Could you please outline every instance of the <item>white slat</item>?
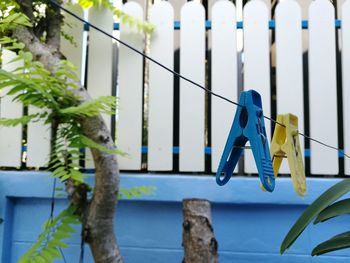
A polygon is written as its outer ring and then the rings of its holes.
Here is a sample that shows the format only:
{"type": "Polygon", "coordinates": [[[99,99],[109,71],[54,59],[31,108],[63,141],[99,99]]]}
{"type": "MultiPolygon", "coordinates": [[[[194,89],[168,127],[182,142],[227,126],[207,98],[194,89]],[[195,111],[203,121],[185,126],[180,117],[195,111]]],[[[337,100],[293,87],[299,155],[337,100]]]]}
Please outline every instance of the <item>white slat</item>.
{"type": "MultiPolygon", "coordinates": [[[[143,86],[142,82],[143,70],[143,57],[120,44],[119,55],[119,89],[118,110],[117,133],[117,144],[120,150],[126,152],[128,156],[119,158],[120,169],[129,170],[139,170],[141,167],[141,155],[142,133],[142,106],[143,86]]],[[[120,31],[120,38],[138,50],[142,51],[144,46],[143,39],[143,35],[134,28],[122,24],[120,31]]],[[[123,5],[123,11],[138,19],[143,19],[143,11],[140,5],[136,3],[130,2],[123,5]]]]}
{"type": "MultiPolygon", "coordinates": [[[[269,56],[270,48],[268,21],[268,10],[265,3],[259,0],[254,0],[249,2],[245,5],[244,12],[244,90],[256,90],[261,95],[264,115],[270,116],[271,111],[270,106],[270,60],[269,56]]],[[[257,173],[255,162],[251,150],[245,150],[245,173],[257,173]]],[[[266,130],[268,138],[271,138],[271,123],[265,121],[266,130]]]]}
{"type": "MultiPolygon", "coordinates": [[[[337,125],[337,94],[336,71],[335,45],[334,8],[331,2],[327,0],[316,0],[310,5],[309,14],[309,96],[310,118],[310,135],[314,138],[326,142],[331,145],[336,147],[338,146],[337,125]]],[[[311,144],[311,173],[316,174],[338,174],[338,155],[337,151],[325,147],[312,141],[311,144]]]]}
{"type": "MultiPolygon", "coordinates": [[[[43,122],[38,122],[34,123],[29,123],[27,133],[27,167],[46,167],[48,164],[50,152],[50,148],[51,130],[50,125],[44,125],[43,122]]],[[[34,114],[43,111],[35,107],[29,107],[28,114],[34,114]]]]}
{"type": "MultiPolygon", "coordinates": [[[[88,92],[92,98],[97,98],[101,96],[107,96],[112,94],[112,39],[102,34],[94,29],[90,28],[89,35],[89,45],[87,85],[88,92]]],[[[89,22],[101,29],[111,34],[113,31],[113,13],[109,10],[100,8],[96,9],[92,8],[89,12],[89,22]]],[[[91,154],[89,150],[87,150],[85,164],[85,168],[92,168],[94,167],[91,154]]],[[[111,117],[108,115],[102,115],[109,129],[111,126],[111,117]]]]}
{"type": "MultiPolygon", "coordinates": [[[[344,138],[344,149],[345,153],[349,154],[350,150],[350,140],[349,136],[350,130],[350,73],[349,75],[350,69],[350,1],[348,0],[342,5],[342,69],[343,75],[342,73],[343,83],[343,104],[344,138]]],[[[345,162],[345,174],[350,176],[350,158],[344,158],[345,162]]]]}
{"type": "MultiPolygon", "coordinates": [[[[302,53],[302,40],[301,17],[301,10],[299,4],[293,0],[286,0],[277,5],[275,16],[276,18],[276,62],[277,84],[276,92],[277,94],[277,113],[282,114],[291,113],[297,116],[299,121],[299,130],[304,133],[304,121],[303,98],[303,76],[302,53]]],[[[290,173],[290,169],[288,167],[288,162],[285,160],[280,168],[279,173],[290,173]]],[[[302,152],[304,152],[304,138],[301,136],[300,141],[302,152]]]]}
{"type": "MultiPolygon", "coordinates": [[[[180,148],[179,165],[180,171],[204,171],[204,113],[205,93],[188,82],[181,80],[180,83],[180,140],[179,144],[180,148]]],[[[203,7],[200,3],[192,1],[187,3],[182,7],[181,12],[180,52],[180,73],[190,79],[204,86],[205,80],[205,11],[203,7]]]]}
{"type": "MultiPolygon", "coordinates": [[[[75,64],[77,71],[77,76],[80,77],[82,68],[82,47],[84,27],[83,23],[82,23],[70,15],[66,13],[62,13],[65,22],[63,28],[63,32],[68,35],[74,37],[74,42],[73,44],[68,40],[61,36],[61,50],[62,52],[68,60],[75,64]]],[[[71,5],[73,4],[68,4],[64,7],[80,17],[83,17],[83,9],[77,4],[71,5]]]]}
{"type": "MultiPolygon", "coordinates": [[[[0,126],[0,166],[18,167],[21,165],[22,143],[22,125],[19,125],[15,127],[8,127],[0,126]]],[[[21,103],[12,102],[13,96],[6,96],[8,89],[4,89],[1,91],[0,112],[0,118],[18,118],[22,117],[23,111],[23,107],[21,103]]],[[[7,71],[11,71],[21,66],[24,62],[18,61],[8,64],[8,63],[16,57],[15,53],[7,50],[3,50],[2,57],[2,69],[7,71]]]]}
{"type": "MultiPolygon", "coordinates": [[[[211,69],[212,79],[212,91],[231,100],[236,101],[238,100],[237,96],[238,92],[237,81],[237,68],[236,27],[234,26],[236,22],[236,13],[235,6],[229,1],[220,1],[215,3],[212,9],[212,65],[211,69]]],[[[236,109],[236,106],[228,103],[216,97],[211,96],[212,103],[211,120],[211,127],[212,135],[211,139],[212,147],[212,172],[216,172],[230,129],[236,109]]]]}
{"type": "MultiPolygon", "coordinates": [[[[172,170],[173,125],[173,75],[157,65],[150,63],[149,70],[149,99],[148,138],[148,170],[172,170]]],[[[156,31],[152,34],[151,43],[151,49],[150,56],[160,62],[164,65],[172,69],[174,65],[173,53],[174,49],[174,32],[173,28],[174,12],[171,4],[165,1],[155,3],[151,10],[150,22],[155,25],[156,31]]]]}

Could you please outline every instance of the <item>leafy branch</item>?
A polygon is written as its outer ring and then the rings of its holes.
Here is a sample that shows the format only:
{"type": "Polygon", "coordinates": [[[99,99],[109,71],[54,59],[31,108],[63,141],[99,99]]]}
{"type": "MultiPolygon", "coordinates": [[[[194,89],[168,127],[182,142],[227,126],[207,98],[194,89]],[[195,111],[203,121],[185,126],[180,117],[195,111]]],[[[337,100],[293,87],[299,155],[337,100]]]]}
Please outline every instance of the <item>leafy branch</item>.
{"type": "Polygon", "coordinates": [[[53,259],[58,258],[62,258],[59,250],[63,248],[67,248],[68,246],[63,240],[69,238],[76,231],[70,226],[73,225],[80,224],[79,218],[75,213],[77,208],[71,206],[61,212],[56,218],[50,218],[43,226],[44,230],[39,236],[35,243],[32,246],[21,258],[18,262],[20,263],[41,262],[52,262],[53,259]]]}

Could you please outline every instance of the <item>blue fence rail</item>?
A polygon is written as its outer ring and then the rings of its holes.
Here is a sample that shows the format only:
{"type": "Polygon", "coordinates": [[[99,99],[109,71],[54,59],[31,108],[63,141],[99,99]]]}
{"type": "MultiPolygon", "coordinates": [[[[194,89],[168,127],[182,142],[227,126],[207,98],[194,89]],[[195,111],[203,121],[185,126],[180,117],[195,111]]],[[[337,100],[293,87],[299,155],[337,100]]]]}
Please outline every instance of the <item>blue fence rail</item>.
{"type": "MultiPolygon", "coordinates": [[[[212,212],[215,235],[219,244],[220,263],[267,262],[271,263],[306,262],[336,263],[349,261],[350,254],[349,250],[338,251],[323,256],[311,258],[310,253],[314,246],[336,234],[349,230],[349,216],[341,217],[319,225],[308,227],[290,250],[283,256],[279,256],[279,247],[285,234],[304,209],[321,193],[339,180],[335,179],[308,179],[308,193],[304,199],[296,197],[290,179],[282,178],[277,179],[276,189],[272,194],[260,191],[258,178],[234,177],[223,187],[217,186],[213,176],[166,176],[158,175],[122,174],[121,185],[126,188],[144,185],[156,186],[155,194],[130,200],[124,199],[119,202],[116,221],[116,232],[123,256],[126,263],[164,263],[180,263],[184,254],[181,245],[182,239],[182,206],[181,202],[183,198],[206,198],[212,203],[212,212]]],[[[5,220],[0,226],[0,246],[1,262],[16,262],[29,247],[41,231],[41,225],[49,217],[53,180],[46,172],[10,172],[2,171],[0,175],[0,217],[5,220]]],[[[80,228],[68,242],[71,247],[63,250],[67,262],[78,262],[80,250],[80,228]]],[[[56,215],[68,202],[63,198],[56,198],[56,215]]],[[[84,263],[93,262],[87,246],[84,263]]],[[[91,184],[93,180],[92,175],[87,175],[87,179],[91,184]]],[[[54,262],[63,262],[61,259],[54,262]]]]}
{"type": "MultiPolygon", "coordinates": [[[[212,25],[212,21],[210,20],[206,20],[205,23],[206,30],[211,30],[212,25]]],[[[174,21],[174,29],[176,30],[180,30],[181,28],[181,22],[179,21],[174,21]]],[[[302,19],[301,24],[302,29],[308,29],[308,20],[303,20],[302,19]]],[[[270,20],[269,23],[269,29],[275,29],[276,25],[275,20],[270,20]]],[[[237,29],[243,29],[244,24],[243,21],[237,21],[236,26],[237,29]]],[[[340,29],[341,27],[341,20],[337,19],[335,21],[335,27],[336,29],[340,29]]],[[[120,28],[120,24],[118,23],[114,23],[114,30],[119,30],[120,28]]],[[[88,25],[86,25],[85,29],[88,30],[88,25]]]]}

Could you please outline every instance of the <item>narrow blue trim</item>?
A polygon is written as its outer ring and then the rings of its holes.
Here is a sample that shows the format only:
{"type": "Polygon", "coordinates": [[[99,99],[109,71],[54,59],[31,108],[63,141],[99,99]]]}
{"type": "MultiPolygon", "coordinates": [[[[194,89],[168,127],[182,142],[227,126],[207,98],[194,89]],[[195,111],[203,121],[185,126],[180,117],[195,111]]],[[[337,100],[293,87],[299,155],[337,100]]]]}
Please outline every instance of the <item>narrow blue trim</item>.
{"type": "Polygon", "coordinates": [[[335,19],[335,25],[336,29],[340,29],[341,27],[341,20],[337,19],[336,21],[335,19]]]}
{"type": "MultiPolygon", "coordinates": [[[[211,147],[205,147],[204,152],[206,155],[210,155],[212,154],[212,150],[211,147]]],[[[143,154],[147,154],[148,152],[148,147],[146,146],[142,146],[141,149],[141,153],[143,154]]],[[[181,149],[177,146],[176,146],[174,147],[173,148],[173,154],[179,154],[180,150],[181,149]]]]}
{"type": "MultiPolygon", "coordinates": [[[[301,23],[301,28],[304,29],[308,29],[309,25],[309,24],[308,20],[302,20],[301,23]]],[[[212,21],[210,20],[206,20],[205,22],[205,26],[206,30],[211,30],[212,26],[212,21]]],[[[174,20],[174,30],[180,30],[181,28],[181,22],[176,20],[175,22],[174,20]]],[[[276,24],[275,20],[269,20],[268,25],[269,25],[269,29],[275,29],[276,25],[276,24]]],[[[335,21],[335,27],[336,29],[340,29],[341,27],[341,20],[337,19],[335,21]]],[[[236,24],[236,28],[239,29],[243,29],[243,21],[237,21],[236,24]]],[[[114,23],[114,27],[113,25],[114,30],[119,30],[120,28],[120,24],[118,23],[114,23]]],[[[87,31],[89,30],[89,27],[86,23],[84,26],[84,30],[87,31]]]]}
{"type": "MultiPolygon", "coordinates": [[[[304,152],[304,156],[307,157],[311,157],[311,150],[309,149],[305,149],[304,152]]],[[[344,150],[340,149],[339,149],[338,153],[338,157],[340,158],[344,158],[345,154],[344,155],[344,150]]]]}
{"type": "Polygon", "coordinates": [[[177,146],[175,147],[173,147],[173,154],[179,154],[180,150],[181,149],[177,146]]]}
{"type": "Polygon", "coordinates": [[[206,20],[205,25],[207,30],[210,29],[211,29],[212,25],[212,21],[210,20],[206,20]]]}
{"type": "Polygon", "coordinates": [[[310,153],[310,149],[305,149],[304,152],[304,157],[310,157],[311,151],[310,153]]]}
{"type": "Polygon", "coordinates": [[[302,20],[301,26],[302,24],[302,29],[308,29],[308,20],[302,20]]]}
{"type": "Polygon", "coordinates": [[[211,147],[205,147],[205,154],[207,155],[211,155],[212,154],[211,147]]]}
{"type": "MultiPolygon", "coordinates": [[[[211,155],[212,153],[212,148],[210,147],[205,147],[204,151],[205,155],[211,155]]],[[[310,157],[311,155],[311,150],[309,149],[305,149],[304,152],[304,157],[310,157]]],[[[143,154],[147,154],[148,152],[148,147],[146,146],[142,146],[141,149],[141,153],[143,154]]],[[[180,152],[180,147],[176,146],[174,146],[173,149],[173,154],[179,154],[180,152]]],[[[345,156],[344,151],[345,150],[340,149],[338,153],[338,157],[343,158],[345,156]]],[[[242,153],[242,157],[244,154],[244,150],[242,153]]]]}
{"type": "Polygon", "coordinates": [[[180,28],[180,21],[174,21],[174,28],[175,30],[179,30],[180,28]]]}

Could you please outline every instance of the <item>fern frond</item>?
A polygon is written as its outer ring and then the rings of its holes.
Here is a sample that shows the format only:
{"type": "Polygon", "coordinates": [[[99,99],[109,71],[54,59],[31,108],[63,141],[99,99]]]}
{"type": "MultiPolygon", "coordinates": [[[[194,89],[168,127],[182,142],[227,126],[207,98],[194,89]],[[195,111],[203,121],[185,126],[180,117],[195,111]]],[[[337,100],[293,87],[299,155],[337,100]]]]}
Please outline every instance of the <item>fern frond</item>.
{"type": "Polygon", "coordinates": [[[98,98],[88,101],[77,106],[74,106],[70,107],[60,110],[60,114],[62,115],[78,117],[91,117],[96,116],[102,113],[108,114],[111,115],[115,113],[116,103],[116,98],[112,96],[102,96],[98,98]]]}
{"type": "Polygon", "coordinates": [[[40,114],[38,113],[36,114],[34,114],[23,116],[19,118],[0,118],[0,126],[10,126],[25,125],[32,121],[36,120],[34,119],[39,119],[40,114]]]}
{"type": "Polygon", "coordinates": [[[61,258],[61,253],[60,255],[59,249],[68,247],[69,246],[62,241],[72,236],[75,231],[71,226],[80,223],[79,219],[77,215],[75,215],[76,208],[73,206],[71,206],[61,212],[56,218],[48,220],[43,226],[44,230],[39,236],[35,242],[32,246],[21,258],[18,262],[20,263],[35,262],[52,262],[56,258],[61,258]]]}
{"type": "Polygon", "coordinates": [[[138,187],[133,187],[128,189],[126,188],[122,188],[119,190],[118,199],[124,198],[128,199],[135,198],[139,198],[144,195],[149,196],[149,195],[153,195],[155,193],[156,187],[154,186],[136,186],[138,187]]]}
{"type": "Polygon", "coordinates": [[[12,30],[19,26],[33,27],[32,26],[32,24],[27,16],[22,13],[12,13],[0,20],[0,32],[4,32],[10,30],[12,30]]]}
{"type": "Polygon", "coordinates": [[[96,149],[102,152],[104,152],[110,154],[117,154],[123,156],[127,156],[127,154],[117,149],[110,149],[99,144],[95,142],[89,138],[83,135],[80,135],[80,140],[81,142],[85,147],[92,148],[96,149]]]}

